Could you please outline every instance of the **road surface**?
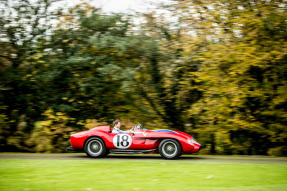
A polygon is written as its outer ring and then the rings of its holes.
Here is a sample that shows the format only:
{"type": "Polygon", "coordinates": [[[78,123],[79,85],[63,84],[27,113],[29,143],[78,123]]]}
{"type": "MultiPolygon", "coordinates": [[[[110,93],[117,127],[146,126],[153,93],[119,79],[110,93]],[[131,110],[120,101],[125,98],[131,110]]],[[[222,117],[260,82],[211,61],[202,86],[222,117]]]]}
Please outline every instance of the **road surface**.
{"type": "MultiPolygon", "coordinates": [[[[104,158],[96,159],[87,157],[85,153],[75,153],[53,154],[46,154],[26,153],[0,153],[0,160],[3,159],[33,159],[56,160],[54,159],[63,160],[165,160],[158,155],[148,155],[150,154],[142,155],[119,155],[113,154],[108,156],[104,158]]],[[[260,163],[283,163],[287,164],[287,157],[276,157],[254,156],[210,156],[190,155],[186,155],[188,156],[183,156],[176,160],[179,161],[202,162],[229,162],[260,163]]]]}

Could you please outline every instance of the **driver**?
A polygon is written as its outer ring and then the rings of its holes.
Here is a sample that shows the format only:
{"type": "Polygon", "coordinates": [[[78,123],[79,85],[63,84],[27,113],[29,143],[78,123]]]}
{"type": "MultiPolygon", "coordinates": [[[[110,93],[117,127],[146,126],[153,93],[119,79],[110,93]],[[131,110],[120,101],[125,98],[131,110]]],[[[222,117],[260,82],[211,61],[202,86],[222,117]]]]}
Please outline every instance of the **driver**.
{"type": "Polygon", "coordinates": [[[120,121],[121,120],[117,119],[115,121],[114,119],[112,126],[113,124],[113,128],[112,133],[130,133],[130,131],[124,131],[120,130],[120,124],[121,126],[120,121]]]}

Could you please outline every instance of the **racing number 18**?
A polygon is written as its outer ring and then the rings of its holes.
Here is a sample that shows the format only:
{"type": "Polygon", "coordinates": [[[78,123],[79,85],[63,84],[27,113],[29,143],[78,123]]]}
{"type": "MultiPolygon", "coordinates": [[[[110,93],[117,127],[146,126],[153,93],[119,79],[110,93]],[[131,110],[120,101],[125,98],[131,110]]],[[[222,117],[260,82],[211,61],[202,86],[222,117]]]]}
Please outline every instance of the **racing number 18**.
{"type": "Polygon", "coordinates": [[[129,144],[128,137],[129,139],[128,135],[124,135],[120,136],[122,135],[117,135],[117,146],[118,148],[121,144],[122,147],[127,147],[129,144]]]}

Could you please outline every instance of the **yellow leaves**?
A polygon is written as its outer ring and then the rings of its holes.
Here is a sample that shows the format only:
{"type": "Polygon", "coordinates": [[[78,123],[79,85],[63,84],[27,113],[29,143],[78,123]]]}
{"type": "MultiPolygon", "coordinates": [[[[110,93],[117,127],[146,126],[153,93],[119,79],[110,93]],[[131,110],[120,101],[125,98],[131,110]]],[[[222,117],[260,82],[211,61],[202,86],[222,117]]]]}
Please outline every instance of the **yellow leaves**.
{"type": "Polygon", "coordinates": [[[40,128],[38,127],[45,126],[51,126],[52,122],[51,120],[46,120],[48,121],[43,121],[39,122],[39,125],[41,125],[37,127],[40,128]]]}
{"type": "Polygon", "coordinates": [[[80,125],[84,125],[87,124],[83,121],[78,121],[77,124],[80,125]]]}
{"type": "Polygon", "coordinates": [[[46,118],[45,120],[36,122],[35,124],[35,128],[33,129],[32,133],[29,138],[25,141],[27,145],[31,146],[30,147],[34,146],[34,150],[32,151],[41,152],[61,152],[68,144],[70,132],[72,132],[73,129],[67,126],[67,123],[72,122],[76,119],[68,117],[65,113],[61,112],[56,112],[56,113],[51,109],[47,110],[46,110],[44,114],[46,118]]]}
{"type": "Polygon", "coordinates": [[[78,77],[80,77],[80,74],[76,73],[74,73],[73,76],[78,77]]]}
{"type": "Polygon", "coordinates": [[[72,98],[67,101],[70,102],[70,103],[75,101],[76,100],[72,98]]]}
{"type": "Polygon", "coordinates": [[[84,120],[82,123],[85,127],[86,129],[90,129],[95,127],[103,125],[107,125],[107,122],[101,122],[95,119],[86,119],[84,123],[84,120]]]}
{"type": "Polygon", "coordinates": [[[25,77],[27,78],[32,77],[32,74],[27,74],[25,77]]]}
{"type": "Polygon", "coordinates": [[[73,43],[69,43],[68,46],[71,47],[75,47],[75,44],[73,43]]]}
{"type": "Polygon", "coordinates": [[[71,41],[73,40],[68,39],[64,39],[63,38],[62,43],[64,43],[68,45],[70,47],[75,47],[75,43],[73,42],[71,41]],[[69,43],[69,42],[70,42],[71,43],[69,43]],[[67,43],[68,43],[68,44],[67,44],[67,43]]]}
{"type": "Polygon", "coordinates": [[[68,117],[65,113],[61,112],[58,112],[54,113],[54,111],[50,109],[49,109],[44,112],[44,116],[46,116],[46,120],[45,121],[41,121],[40,124],[40,125],[49,127],[50,126],[51,126],[58,123],[65,123],[72,120],[73,122],[74,118],[72,118],[68,117]]]}
{"type": "MultiPolygon", "coordinates": [[[[283,86],[278,87],[278,96],[274,99],[273,100],[273,104],[276,105],[286,102],[287,98],[287,87],[283,85],[283,86]]],[[[287,83],[285,80],[284,84],[285,84],[287,83]]]]}
{"type": "Polygon", "coordinates": [[[242,127],[240,128],[245,128],[250,126],[250,122],[249,124],[247,121],[236,118],[232,118],[234,119],[229,119],[227,120],[233,123],[233,124],[242,127]]]}
{"type": "Polygon", "coordinates": [[[94,52],[95,53],[99,51],[98,47],[97,47],[93,45],[92,45],[90,49],[89,48],[90,52],[94,52]]]}
{"type": "Polygon", "coordinates": [[[42,58],[44,56],[41,54],[36,54],[31,57],[35,60],[38,60],[42,58]]]}
{"type": "Polygon", "coordinates": [[[86,102],[86,103],[90,105],[93,105],[94,104],[94,100],[92,99],[91,99],[86,102]]]}
{"type": "Polygon", "coordinates": [[[77,86],[73,85],[75,84],[70,84],[70,89],[77,89],[77,86]]]}
{"type": "Polygon", "coordinates": [[[65,115],[61,112],[56,112],[56,115],[59,116],[63,116],[65,115]]]}

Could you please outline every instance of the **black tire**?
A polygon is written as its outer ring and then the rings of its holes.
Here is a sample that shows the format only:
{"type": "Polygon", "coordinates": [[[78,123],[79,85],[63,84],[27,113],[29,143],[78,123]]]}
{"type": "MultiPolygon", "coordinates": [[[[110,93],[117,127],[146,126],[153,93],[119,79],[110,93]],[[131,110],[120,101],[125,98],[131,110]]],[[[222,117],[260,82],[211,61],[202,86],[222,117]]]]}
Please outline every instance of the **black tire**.
{"type": "Polygon", "coordinates": [[[105,144],[103,140],[97,137],[91,137],[86,141],[84,149],[86,153],[89,157],[96,158],[98,158],[103,157],[107,155],[107,150],[105,144]]]}
{"type": "Polygon", "coordinates": [[[171,139],[166,139],[162,140],[159,146],[159,152],[162,157],[166,159],[174,159],[178,158],[181,154],[182,152],[182,148],[180,144],[177,140],[171,139]]]}

